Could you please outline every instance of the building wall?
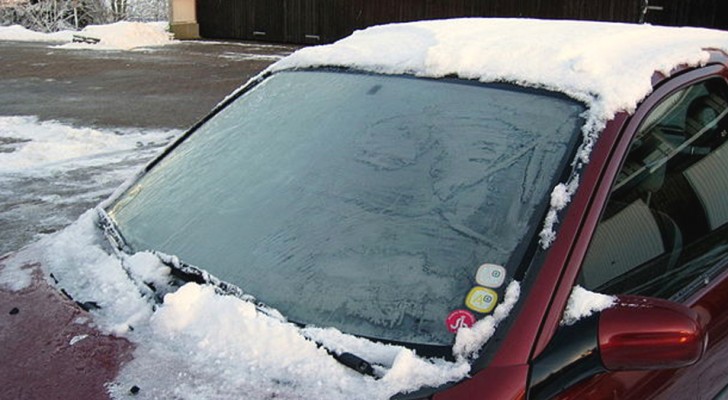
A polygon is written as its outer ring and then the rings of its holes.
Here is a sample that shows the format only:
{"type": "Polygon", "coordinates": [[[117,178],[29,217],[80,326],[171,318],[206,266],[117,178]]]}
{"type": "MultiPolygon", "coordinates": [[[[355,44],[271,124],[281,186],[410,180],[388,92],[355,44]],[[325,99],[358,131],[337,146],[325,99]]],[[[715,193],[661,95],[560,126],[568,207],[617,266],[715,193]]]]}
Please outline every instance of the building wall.
{"type": "Polygon", "coordinates": [[[173,0],[171,10],[171,22],[196,22],[196,0],[173,0]]]}
{"type": "MultiPolygon", "coordinates": [[[[631,22],[637,22],[641,20],[645,0],[196,0],[197,19],[202,37],[269,41],[307,44],[328,43],[348,35],[357,29],[377,24],[425,19],[471,16],[557,18],[631,22]]],[[[706,26],[728,29],[728,0],[649,0],[651,8],[644,17],[644,21],[657,24],[706,26]]]]}
{"type": "Polygon", "coordinates": [[[169,6],[170,20],[170,29],[171,31],[177,39],[196,39],[200,37],[199,26],[197,19],[197,4],[196,0],[170,0],[169,6]]]}

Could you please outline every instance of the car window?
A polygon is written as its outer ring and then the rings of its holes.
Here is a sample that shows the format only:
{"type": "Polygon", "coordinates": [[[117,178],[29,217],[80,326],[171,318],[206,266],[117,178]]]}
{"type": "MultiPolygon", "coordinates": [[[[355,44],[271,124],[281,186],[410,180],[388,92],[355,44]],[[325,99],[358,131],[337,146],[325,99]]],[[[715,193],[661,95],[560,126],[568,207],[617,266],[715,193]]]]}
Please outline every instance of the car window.
{"type": "Polygon", "coordinates": [[[585,259],[579,283],[588,289],[611,294],[634,294],[680,300],[704,285],[728,263],[728,203],[724,198],[728,190],[728,117],[727,87],[724,80],[715,78],[682,89],[663,100],[643,119],[617,178],[585,259]]]}

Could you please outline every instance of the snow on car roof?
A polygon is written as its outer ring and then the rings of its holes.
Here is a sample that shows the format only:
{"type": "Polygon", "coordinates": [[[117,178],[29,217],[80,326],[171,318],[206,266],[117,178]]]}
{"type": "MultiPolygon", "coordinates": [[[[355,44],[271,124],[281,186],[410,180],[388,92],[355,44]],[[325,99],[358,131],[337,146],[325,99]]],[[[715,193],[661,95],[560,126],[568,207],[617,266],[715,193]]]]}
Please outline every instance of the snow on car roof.
{"type": "MultiPolygon", "coordinates": [[[[652,90],[652,77],[656,71],[668,77],[677,66],[695,66],[707,64],[711,56],[707,49],[728,51],[728,32],[699,28],[684,28],[602,22],[520,19],[463,18],[382,25],[363,30],[330,45],[305,48],[269,67],[268,71],[317,67],[343,67],[386,74],[406,74],[434,78],[452,76],[486,82],[507,82],[561,92],[585,103],[588,109],[584,115],[583,142],[574,162],[576,166],[588,163],[593,144],[607,121],[622,111],[631,112],[652,90]]],[[[557,213],[569,203],[579,184],[579,174],[575,171],[568,181],[560,184],[552,191],[550,208],[540,235],[542,248],[550,247],[556,236],[557,213]]]]}
{"type": "Polygon", "coordinates": [[[655,71],[668,75],[678,65],[695,66],[705,64],[711,55],[704,49],[718,49],[728,52],[728,32],[698,28],[683,28],[614,23],[555,20],[464,18],[381,25],[359,31],[333,44],[302,49],[272,66],[271,70],[325,66],[339,66],[387,74],[409,74],[425,77],[455,76],[487,82],[503,81],[558,91],[587,103],[596,120],[607,120],[620,111],[631,111],[652,89],[651,79],[655,71]]]}

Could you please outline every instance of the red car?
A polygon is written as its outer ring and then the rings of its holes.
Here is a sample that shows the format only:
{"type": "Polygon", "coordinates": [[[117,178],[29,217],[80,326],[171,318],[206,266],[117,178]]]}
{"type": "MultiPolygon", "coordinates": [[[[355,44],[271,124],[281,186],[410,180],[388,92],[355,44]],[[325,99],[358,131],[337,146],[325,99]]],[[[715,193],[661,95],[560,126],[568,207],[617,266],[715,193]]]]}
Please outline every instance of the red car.
{"type": "Polygon", "coordinates": [[[304,49],[274,65],[237,92],[175,142],[126,187],[65,232],[0,259],[1,302],[7,310],[0,322],[3,351],[0,392],[2,398],[90,398],[134,396],[192,398],[603,399],[687,398],[714,399],[728,396],[728,172],[728,32],[567,21],[464,19],[397,24],[367,29],[332,45],[304,49]],[[240,310],[241,322],[229,317],[223,305],[240,310]]]}

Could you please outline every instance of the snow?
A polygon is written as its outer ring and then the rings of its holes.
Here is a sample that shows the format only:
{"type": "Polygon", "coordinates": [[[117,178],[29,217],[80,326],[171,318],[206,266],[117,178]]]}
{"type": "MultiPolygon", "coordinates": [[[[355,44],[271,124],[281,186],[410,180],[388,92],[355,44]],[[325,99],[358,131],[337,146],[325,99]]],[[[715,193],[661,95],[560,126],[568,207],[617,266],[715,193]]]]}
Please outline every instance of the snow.
{"type": "Polygon", "coordinates": [[[13,291],[19,291],[29,286],[32,282],[31,264],[37,260],[27,257],[24,253],[16,257],[13,257],[0,261],[4,267],[0,271],[0,287],[13,291]]]}
{"type": "Polygon", "coordinates": [[[134,157],[138,157],[138,153],[144,152],[156,154],[161,146],[166,145],[179,131],[142,130],[138,129],[118,129],[114,130],[76,127],[54,121],[39,121],[34,117],[0,117],[0,135],[6,144],[0,144],[3,151],[0,151],[0,174],[33,174],[56,173],[60,170],[67,170],[72,168],[102,166],[108,164],[111,159],[121,159],[134,153],[134,157]]]}
{"type": "MultiPolygon", "coordinates": [[[[268,71],[327,66],[335,66],[386,74],[407,74],[434,78],[453,76],[485,82],[509,82],[525,86],[543,88],[563,93],[588,105],[583,130],[583,143],[573,164],[576,170],[588,162],[591,150],[599,132],[608,120],[621,111],[632,112],[652,90],[652,77],[656,71],[669,76],[675,67],[704,65],[709,59],[707,48],[728,52],[728,32],[698,28],[680,28],[598,22],[484,18],[467,18],[384,25],[365,29],[330,45],[305,48],[269,67],[268,71]]],[[[562,185],[569,190],[556,193],[558,206],[552,206],[541,233],[541,246],[547,249],[556,237],[555,228],[558,213],[566,204],[558,200],[571,198],[578,186],[578,175],[574,175],[562,185]]]]}
{"type": "Polygon", "coordinates": [[[19,25],[13,25],[11,26],[0,26],[0,40],[5,41],[36,42],[68,42],[72,41],[73,31],[63,31],[51,33],[43,33],[30,30],[19,25]]]}
{"type": "Polygon", "coordinates": [[[618,301],[616,297],[593,292],[587,290],[580,286],[575,286],[572,291],[562,318],[561,325],[572,325],[579,320],[590,316],[597,312],[604,310],[614,305],[618,301]]]}
{"type": "Polygon", "coordinates": [[[453,352],[458,358],[463,359],[473,358],[477,356],[478,352],[492,336],[499,323],[507,317],[516,303],[520,295],[520,284],[516,281],[512,281],[507,287],[503,302],[494,310],[493,314],[489,315],[475,323],[471,328],[461,328],[457,334],[455,343],[453,347],[453,352]]]}
{"type": "Polygon", "coordinates": [[[108,50],[130,50],[142,47],[161,46],[173,43],[172,34],[167,31],[168,22],[152,22],[148,23],[121,21],[116,23],[105,25],[91,25],[86,27],[78,34],[101,40],[98,44],[80,43],[69,43],[58,47],[78,49],[76,48],[108,50]]]}
{"type": "Polygon", "coordinates": [[[0,25],[0,40],[11,41],[63,43],[56,48],[75,49],[114,50],[131,50],[143,47],[160,46],[175,43],[171,35],[167,30],[168,22],[135,22],[121,21],[116,23],[103,25],[89,25],[79,32],[65,31],[50,33],[35,32],[17,25],[6,27],[0,25]],[[95,44],[85,43],[76,43],[72,42],[74,35],[79,35],[101,40],[95,44]]]}
{"type": "MultiPolygon", "coordinates": [[[[109,388],[116,398],[122,398],[134,384],[141,388],[138,398],[238,398],[241,392],[251,399],[276,397],[285,398],[316,398],[385,399],[399,392],[408,392],[424,386],[435,386],[465,378],[471,369],[468,361],[487,340],[498,322],[507,315],[518,297],[518,283],[512,282],[507,289],[506,300],[495,309],[494,314],[475,326],[467,334],[462,329],[457,338],[458,343],[468,342],[460,346],[457,361],[423,358],[404,347],[377,343],[340,332],[333,328],[300,328],[280,318],[272,317],[258,311],[252,303],[233,296],[219,294],[214,286],[189,283],[165,295],[163,305],[156,304],[147,284],[151,283],[163,292],[168,290],[170,269],[149,252],[109,254],[105,239],[97,227],[98,215],[96,210],[90,210],[63,231],[50,235],[18,252],[16,260],[28,260],[30,253],[40,258],[46,277],[53,273],[58,285],[80,303],[93,302],[100,308],[91,310],[94,319],[88,322],[105,332],[126,337],[136,344],[134,359],[124,366],[116,381],[109,388]],[[335,353],[352,352],[376,365],[380,379],[362,375],[338,363],[315,342],[322,343],[335,353]]],[[[24,272],[29,283],[30,270],[5,266],[0,272],[0,282],[8,281],[8,270],[15,279],[24,272]]],[[[17,283],[14,290],[23,289],[17,283]]]]}
{"type": "MultiPolygon", "coordinates": [[[[521,295],[519,282],[510,282],[504,298],[492,314],[457,333],[453,350],[457,360],[425,359],[407,348],[377,343],[325,327],[300,328],[273,314],[261,313],[253,304],[238,297],[219,294],[213,286],[190,283],[173,292],[168,286],[170,270],[155,254],[144,252],[134,254],[112,253],[97,226],[97,210],[89,210],[69,227],[19,251],[0,270],[0,286],[19,291],[31,284],[31,270],[24,265],[40,254],[45,276],[54,275],[56,282],[77,301],[98,304],[91,319],[74,322],[94,325],[105,332],[126,337],[136,345],[135,355],[108,389],[115,398],[126,398],[130,386],[141,388],[136,398],[240,398],[310,398],[385,399],[394,394],[461,380],[469,374],[471,361],[511,311],[521,295]],[[351,352],[373,363],[379,379],[364,376],[337,363],[317,342],[336,353],[351,352]],[[166,293],[162,305],[155,303],[149,284],[166,293]]],[[[650,93],[653,71],[668,73],[677,65],[701,65],[709,59],[704,47],[728,50],[728,33],[694,28],[668,28],[600,23],[486,19],[464,19],[389,25],[367,29],[332,45],[306,48],[272,66],[268,71],[319,66],[342,66],[389,74],[405,73],[429,77],[456,76],[484,81],[503,81],[560,91],[587,104],[584,144],[573,164],[588,163],[590,149],[601,126],[619,111],[633,111],[640,100],[650,93]]],[[[0,137],[13,140],[0,142],[0,180],[16,176],[52,176],[60,171],[107,165],[108,161],[154,154],[171,139],[170,133],[108,132],[21,117],[0,118],[0,137]]],[[[66,44],[63,48],[126,49],[171,43],[161,24],[122,23],[87,28],[82,34],[102,39],[98,45],[66,44]]],[[[616,298],[574,287],[561,323],[567,325],[613,305],[616,298]]],[[[579,174],[575,173],[552,191],[550,209],[540,241],[545,248],[553,242],[559,211],[568,205],[578,186],[579,174]]],[[[58,36],[31,33],[18,27],[1,27],[0,40],[69,41],[58,36]]],[[[85,338],[79,336],[72,338],[71,346],[85,338]]]]}
{"type": "Polygon", "coordinates": [[[17,249],[39,235],[61,229],[75,220],[84,211],[96,205],[137,172],[146,162],[159,153],[174,138],[180,134],[180,130],[152,130],[136,128],[112,129],[82,128],[54,121],[40,121],[34,117],[0,117],[0,223],[4,228],[0,249],[0,254],[17,249]]]}
{"type": "Polygon", "coordinates": [[[588,126],[592,128],[612,117],[619,111],[633,111],[640,100],[652,91],[651,79],[655,70],[668,74],[679,64],[694,65],[704,64],[710,55],[703,48],[728,49],[728,32],[696,28],[677,28],[642,25],[571,21],[469,18],[384,25],[360,31],[331,45],[304,48],[271,67],[271,70],[320,66],[341,66],[388,74],[410,74],[427,77],[442,77],[450,75],[487,82],[504,81],[555,90],[587,103],[590,107],[588,126]]]}

